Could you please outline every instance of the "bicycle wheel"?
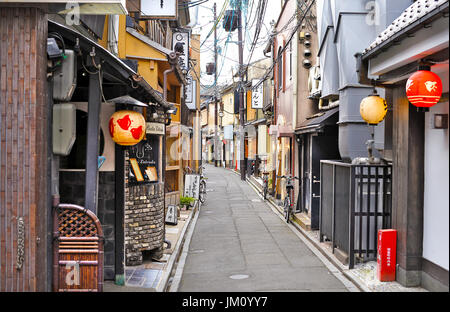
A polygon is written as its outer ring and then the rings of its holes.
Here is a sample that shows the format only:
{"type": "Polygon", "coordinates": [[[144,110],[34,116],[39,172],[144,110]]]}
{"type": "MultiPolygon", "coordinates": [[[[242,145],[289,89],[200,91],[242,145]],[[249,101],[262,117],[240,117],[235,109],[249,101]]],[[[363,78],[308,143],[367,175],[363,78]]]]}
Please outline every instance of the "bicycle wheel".
{"type": "Polygon", "coordinates": [[[288,197],[286,197],[284,203],[284,217],[286,222],[289,223],[290,219],[290,204],[291,206],[290,198],[288,197]]]}
{"type": "Polygon", "coordinates": [[[203,179],[203,181],[201,181],[199,189],[199,199],[201,203],[204,203],[206,199],[206,183],[203,179]]]}

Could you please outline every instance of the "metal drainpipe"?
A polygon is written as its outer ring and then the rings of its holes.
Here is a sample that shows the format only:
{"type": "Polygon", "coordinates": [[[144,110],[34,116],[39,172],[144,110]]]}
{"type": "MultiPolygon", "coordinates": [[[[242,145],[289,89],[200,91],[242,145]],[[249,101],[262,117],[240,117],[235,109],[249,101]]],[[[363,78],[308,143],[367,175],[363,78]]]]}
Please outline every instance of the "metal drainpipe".
{"type": "MultiPolygon", "coordinates": [[[[170,66],[171,64],[171,68],[165,71],[164,70],[163,76],[164,74],[164,80],[163,85],[164,91],[163,95],[164,101],[167,101],[167,75],[175,71],[175,67],[177,63],[178,59],[178,54],[174,52],[172,52],[168,55],[168,59],[170,66]]],[[[167,249],[170,249],[172,245],[170,241],[165,238],[164,239],[164,243],[168,244],[167,245],[167,249]]],[[[163,170],[165,170],[166,164],[165,157],[163,157],[163,170]]],[[[163,144],[165,150],[165,148],[166,144],[163,144]]],[[[165,198],[164,200],[164,206],[165,204],[165,198]]],[[[164,214],[164,220],[166,216],[164,214]]]]}
{"type": "Polygon", "coordinates": [[[164,94],[163,94],[165,102],[167,99],[167,75],[175,71],[175,67],[177,63],[177,61],[178,55],[174,52],[173,52],[168,55],[168,59],[169,63],[171,66],[171,68],[165,71],[164,70],[163,76],[164,74],[164,94]]]}

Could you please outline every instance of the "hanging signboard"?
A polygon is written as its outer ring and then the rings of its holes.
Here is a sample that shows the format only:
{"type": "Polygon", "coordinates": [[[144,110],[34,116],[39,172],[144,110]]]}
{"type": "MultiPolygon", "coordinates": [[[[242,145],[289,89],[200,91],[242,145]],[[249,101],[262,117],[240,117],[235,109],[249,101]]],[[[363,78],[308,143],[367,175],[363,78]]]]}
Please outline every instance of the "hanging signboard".
{"type": "Polygon", "coordinates": [[[78,1],[70,0],[0,0],[0,3],[17,4],[32,4],[33,6],[40,5],[44,5],[48,13],[66,14],[81,15],[118,15],[127,14],[127,5],[126,0],[76,0],[78,1]]]}
{"type": "Polygon", "coordinates": [[[165,133],[165,125],[161,123],[147,122],[146,125],[146,132],[147,134],[158,135],[164,135],[165,133]]]}
{"type": "Polygon", "coordinates": [[[178,17],[178,0],[141,0],[141,19],[155,19],[176,20],[178,17]]]}
{"type": "Polygon", "coordinates": [[[223,127],[224,129],[224,139],[227,140],[233,140],[233,125],[227,125],[223,127]]]}
{"type": "MultiPolygon", "coordinates": [[[[252,101],[251,105],[252,109],[262,109],[263,107],[263,84],[261,83],[257,88],[252,90],[252,101]]],[[[255,86],[259,81],[260,80],[252,80],[252,86],[255,86]]]]}
{"type": "Polygon", "coordinates": [[[199,199],[199,191],[200,179],[200,175],[192,174],[187,174],[185,177],[185,183],[184,196],[193,198],[197,200],[199,199]]]}
{"type": "Polygon", "coordinates": [[[196,86],[197,81],[193,79],[191,75],[186,75],[186,79],[188,83],[185,87],[185,103],[187,107],[191,110],[195,110],[196,108],[196,98],[197,84],[196,86]]]}
{"type": "Polygon", "coordinates": [[[172,50],[175,52],[179,52],[180,54],[179,58],[178,59],[181,70],[185,70],[188,71],[189,69],[189,49],[190,45],[189,39],[190,35],[189,32],[174,32],[173,35],[173,43],[172,50]]]}

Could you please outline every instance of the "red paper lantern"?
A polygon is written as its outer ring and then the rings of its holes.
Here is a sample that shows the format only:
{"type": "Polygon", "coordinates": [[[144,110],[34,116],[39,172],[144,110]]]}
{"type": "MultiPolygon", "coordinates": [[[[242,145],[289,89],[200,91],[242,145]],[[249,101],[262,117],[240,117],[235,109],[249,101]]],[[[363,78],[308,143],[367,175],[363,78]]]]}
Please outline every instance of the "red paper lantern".
{"type": "Polygon", "coordinates": [[[120,145],[127,146],[134,145],[138,143],[144,138],[146,130],[145,128],[146,124],[145,119],[143,115],[134,111],[124,110],[122,111],[117,111],[111,116],[109,124],[110,134],[114,142],[120,145]]]}
{"type": "Polygon", "coordinates": [[[436,74],[428,70],[419,70],[412,75],[408,80],[406,86],[406,93],[409,100],[414,106],[421,108],[428,108],[433,106],[438,103],[441,97],[442,93],[442,83],[440,77],[436,74]]]}

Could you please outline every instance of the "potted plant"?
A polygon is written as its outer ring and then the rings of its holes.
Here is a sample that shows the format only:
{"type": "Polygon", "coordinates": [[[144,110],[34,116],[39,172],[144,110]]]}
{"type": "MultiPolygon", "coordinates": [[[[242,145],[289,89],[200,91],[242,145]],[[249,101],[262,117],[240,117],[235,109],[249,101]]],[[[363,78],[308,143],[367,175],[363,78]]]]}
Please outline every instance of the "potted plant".
{"type": "Polygon", "coordinates": [[[191,197],[187,197],[181,196],[180,199],[180,204],[181,210],[185,211],[185,210],[189,209],[190,206],[194,203],[195,199],[191,197]]]}

